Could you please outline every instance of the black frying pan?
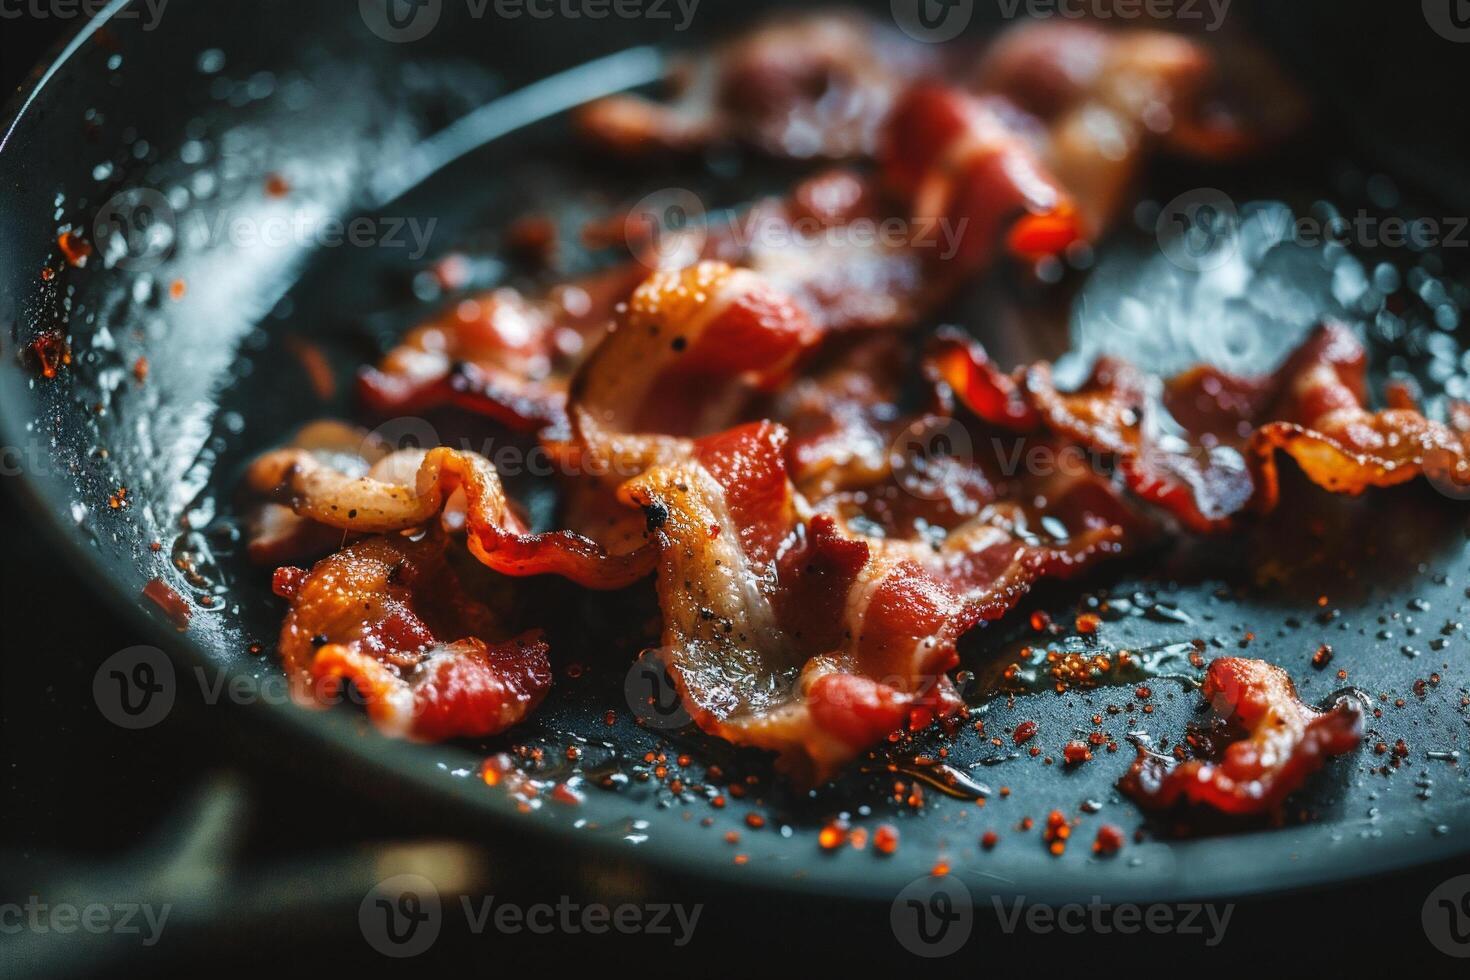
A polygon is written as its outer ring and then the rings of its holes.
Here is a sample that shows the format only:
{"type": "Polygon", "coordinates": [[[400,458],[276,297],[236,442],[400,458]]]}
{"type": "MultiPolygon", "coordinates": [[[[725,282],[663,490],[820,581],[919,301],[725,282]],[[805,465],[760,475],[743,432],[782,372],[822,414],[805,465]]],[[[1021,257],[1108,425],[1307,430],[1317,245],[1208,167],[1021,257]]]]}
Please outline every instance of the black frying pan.
{"type": "MultiPolygon", "coordinates": [[[[752,16],[755,4],[706,4],[687,35],[657,21],[465,23],[448,3],[440,27],[413,44],[384,43],[351,5],[175,0],[152,31],[117,3],[79,33],[20,99],[0,147],[0,312],[9,329],[0,374],[0,432],[26,461],[14,488],[94,583],[172,656],[182,690],[197,666],[217,677],[269,678],[276,667],[250,647],[271,644],[282,614],[265,578],[236,555],[228,519],[241,465],[310,417],[353,412],[343,381],[425,308],[415,300],[412,248],[249,247],[218,233],[219,214],[260,218],[284,204],[261,191],[272,172],[288,177],[288,205],[348,216],[438,221],[424,260],[460,247],[494,255],[492,231],[526,210],[589,211],[676,185],[723,205],[787,184],[791,171],[750,161],[714,169],[614,167],[572,146],[556,110],[571,96],[590,98],[639,79],[651,56],[634,53],[495,108],[506,93],[584,62],[645,45],[695,44],[752,16]],[[181,237],[160,262],[92,263],[43,281],[41,268],[57,264],[57,218],[91,227],[99,212],[139,225],[139,187],[162,191],[181,237]],[[210,597],[181,634],[139,596],[155,577],[191,598],[210,597]],[[53,326],[69,334],[74,362],[53,380],[39,378],[24,351],[53,326]],[[419,142],[484,105],[462,160],[414,155],[419,142]],[[337,394],[316,395],[298,357],[301,339],[318,346],[336,370],[337,394]],[[192,582],[170,563],[179,548],[202,560],[192,582]],[[131,381],[137,355],[148,357],[147,383],[131,381]]],[[[1380,707],[1363,754],[1333,763],[1302,796],[1283,827],[1181,837],[1145,820],[1113,787],[1128,762],[1127,727],[1176,736],[1196,711],[1196,695],[1161,667],[1153,715],[1119,715],[1107,727],[1124,747],[1072,772],[971,738],[952,745],[952,763],[1010,796],[986,804],[940,798],[919,815],[885,797],[885,777],[854,773],[809,798],[795,798],[755,761],[682,731],[666,734],[634,722],[623,691],[632,651],[599,646],[600,602],[555,593],[558,688],[515,739],[428,747],[380,739],[356,711],[309,712],[278,702],[226,713],[213,731],[276,765],[308,766],[365,794],[388,798],[433,827],[472,828],[493,847],[515,840],[508,866],[525,854],[779,890],[887,900],[943,857],[977,896],[1023,894],[1036,901],[1093,895],[1157,900],[1281,891],[1440,860],[1466,851],[1466,768],[1427,755],[1466,750],[1467,602],[1465,507],[1421,486],[1326,503],[1308,487],[1292,486],[1277,517],[1239,539],[1149,555],[1072,588],[1046,588],[1011,620],[970,638],[966,666],[982,678],[1017,650],[1033,605],[1063,621],[1103,596],[1129,597],[1133,612],[1106,627],[1111,645],[1160,650],[1198,636],[1229,650],[1252,632],[1249,653],[1286,665],[1312,702],[1355,688],[1380,707]],[[473,776],[484,755],[512,744],[542,744],[553,757],[575,738],[589,739],[584,758],[635,777],[646,751],[689,754],[688,781],[699,784],[708,764],[757,777],[757,790],[716,810],[702,794],[675,800],[654,781],[589,792],[582,806],[526,812],[473,776]],[[893,822],[903,834],[897,854],[822,854],[815,838],[827,817],[867,806],[858,823],[893,822]],[[1057,858],[1013,825],[1057,807],[1076,814],[1094,800],[1067,855],[1057,858]],[[1094,860],[1085,845],[1103,819],[1145,832],[1117,861],[1094,860]],[[1403,738],[1411,755],[1385,777],[1371,746],[1403,738]],[[1331,672],[1314,671],[1309,655],[1323,641],[1336,651],[1331,672]],[[978,835],[994,826],[1004,844],[982,855],[978,835]],[[761,832],[743,823],[751,810],[768,818],[761,832]],[[1434,672],[1441,678],[1420,697],[1414,685],[1434,672]]],[[[1303,78],[1320,103],[1315,127],[1279,156],[1245,169],[1158,168],[1149,189],[1161,201],[1191,187],[1220,186],[1238,199],[1282,198],[1305,210],[1317,199],[1454,214],[1464,170],[1434,131],[1404,138],[1406,109],[1436,98],[1436,80],[1456,77],[1466,50],[1432,32],[1414,10],[1349,14],[1330,4],[1236,11],[1303,78]],[[1393,79],[1358,70],[1354,55],[1393,58],[1393,79]],[[1386,201],[1369,174],[1392,174],[1400,194],[1386,201]]],[[[1079,284],[1043,292],[999,273],[950,312],[1010,362],[1069,347],[1066,308],[1079,284]]],[[[991,732],[1035,719],[1054,750],[1091,714],[1131,699],[1128,686],[1071,695],[978,696],[991,732]]],[[[1104,248],[1109,280],[1085,282],[1070,328],[1085,341],[1107,343],[1108,289],[1147,287],[1146,240],[1126,229],[1104,248]]],[[[1400,331],[1365,313],[1378,362],[1446,383],[1444,343],[1417,329],[1427,309],[1403,290],[1400,331]]],[[[1437,254],[1451,287],[1462,256],[1437,254]]],[[[1390,251],[1405,275],[1422,257],[1390,251]]],[[[447,437],[461,421],[426,420],[447,437]]]]}

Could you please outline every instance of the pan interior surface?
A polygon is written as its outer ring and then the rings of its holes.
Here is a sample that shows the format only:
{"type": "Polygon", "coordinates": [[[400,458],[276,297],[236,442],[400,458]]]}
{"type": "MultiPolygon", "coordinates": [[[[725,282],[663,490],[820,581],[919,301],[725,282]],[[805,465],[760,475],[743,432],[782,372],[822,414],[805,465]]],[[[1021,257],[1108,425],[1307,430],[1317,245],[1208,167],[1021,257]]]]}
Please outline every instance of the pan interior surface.
{"type": "MultiPolygon", "coordinates": [[[[651,588],[592,598],[546,584],[557,683],[538,715],[507,738],[421,746],[381,739],[353,709],[311,713],[271,698],[257,712],[281,755],[303,744],[325,769],[348,759],[369,781],[535,840],[745,884],[886,897],[942,862],[980,893],[1167,898],[1244,893],[1324,883],[1462,852],[1470,786],[1457,754],[1466,751],[1470,514],[1426,485],[1330,501],[1297,480],[1277,513],[1239,538],[1155,551],[1072,586],[1041,589],[1008,619],[975,632],[963,647],[968,692],[983,725],[879,754],[813,795],[792,794],[761,759],[692,733],[635,720],[636,651],[602,628],[616,609],[651,601],[651,588]],[[1177,737],[1199,709],[1190,650],[1240,652],[1285,666],[1309,704],[1356,696],[1369,708],[1364,749],[1328,767],[1294,803],[1282,826],[1192,833],[1143,819],[1114,786],[1134,756],[1129,734],[1177,737]],[[1044,646],[1077,652],[1137,651],[1142,673],[1114,684],[1057,694],[1029,622],[1033,610],[1063,624],[1095,611],[1105,624],[1091,640],[1068,630],[1044,646]],[[519,799],[481,777],[484,759],[502,751],[543,785],[577,781],[581,804],[519,799]],[[892,823],[903,841],[894,855],[819,846],[821,828],[836,819],[865,828],[892,823]],[[1057,857],[1020,824],[1058,809],[1079,819],[1072,848],[1057,857]],[[1102,822],[1143,830],[1117,860],[1097,860],[1085,845],[1102,822]],[[1061,745],[1097,729],[1116,748],[1075,769],[1061,765],[1061,745]],[[921,772],[940,750],[974,790],[952,795],[921,772]],[[1003,736],[1027,720],[1037,725],[1037,756],[1003,736]],[[1312,666],[1323,645],[1332,648],[1330,667],[1312,666]],[[1001,835],[994,851],[980,848],[985,830],[1001,835]]],[[[0,367],[0,428],[26,454],[23,492],[105,594],[122,601],[187,670],[265,684],[279,672],[269,655],[282,613],[266,574],[243,561],[235,489],[244,463],[314,417],[352,417],[351,372],[439,303],[425,271],[449,253],[470,256],[474,289],[535,281],[508,259],[500,231],[525,212],[552,213],[567,230],[654,191],[685,187],[717,209],[789,186],[793,170],[748,159],[621,168],[576,147],[561,116],[529,120],[385,205],[366,196],[375,174],[452,121],[556,69],[642,43],[698,43],[642,24],[601,31],[479,32],[489,51],[446,29],[421,45],[387,45],[360,22],[282,3],[177,3],[156,33],[119,19],[78,47],[27,104],[0,156],[8,219],[0,230],[9,354],[0,367]],[[98,220],[123,227],[122,251],[73,269],[57,261],[57,228],[72,221],[91,233],[98,220]],[[160,578],[196,605],[185,633],[140,609],[144,586],[160,578]],[[54,329],[68,337],[72,364],[51,379],[37,375],[30,351],[54,329]],[[326,243],[321,227],[370,220],[376,248],[326,243]],[[293,24],[289,43],[263,25],[274,15],[293,24]],[[309,360],[327,364],[333,385],[314,385],[309,360]]],[[[1240,283],[1183,275],[1148,248],[1148,209],[1101,247],[1094,272],[1047,291],[999,273],[976,285],[943,319],[968,326],[1005,363],[1137,344],[1130,296],[1166,297],[1194,314],[1147,357],[1275,360],[1321,315],[1343,318],[1367,332],[1376,364],[1419,377],[1430,393],[1459,392],[1461,339],[1439,309],[1463,305],[1463,270],[1438,253],[1353,254],[1290,242],[1279,219],[1333,203],[1391,212],[1425,206],[1409,184],[1388,195],[1374,166],[1339,154],[1284,152],[1280,158],[1225,172],[1162,167],[1149,177],[1152,205],[1201,186],[1220,186],[1251,207],[1240,283]]],[[[488,433],[450,415],[403,421],[448,443],[480,446],[488,433]]],[[[532,471],[507,479],[541,524],[551,522],[549,480],[532,471]]],[[[606,92],[589,76],[587,99],[606,92]]]]}

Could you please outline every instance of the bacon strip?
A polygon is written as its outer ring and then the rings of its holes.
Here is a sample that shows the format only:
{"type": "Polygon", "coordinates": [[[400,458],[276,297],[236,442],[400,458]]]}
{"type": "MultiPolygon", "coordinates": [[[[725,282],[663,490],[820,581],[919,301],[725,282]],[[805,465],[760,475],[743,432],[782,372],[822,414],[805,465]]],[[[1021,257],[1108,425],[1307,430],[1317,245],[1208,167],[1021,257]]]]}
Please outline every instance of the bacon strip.
{"type": "Polygon", "coordinates": [[[1329,757],[1353,752],[1361,743],[1362,712],[1356,703],[1343,698],[1330,711],[1322,712],[1301,703],[1286,671],[1263,661],[1239,658],[1220,658],[1209,664],[1202,692],[1220,718],[1227,742],[1217,758],[1188,760],[1177,764],[1171,757],[1155,754],[1141,747],[1137,760],[1119,786],[1147,809],[1166,809],[1182,802],[1209,806],[1232,816],[1275,812],[1329,757]]]}
{"type": "Polygon", "coordinates": [[[492,464],[477,454],[440,447],[421,454],[410,449],[395,455],[397,467],[418,462],[413,484],[369,477],[351,477],[301,450],[281,450],[266,454],[252,463],[246,481],[257,493],[284,495],[296,514],[328,526],[355,533],[376,534],[426,526],[445,512],[455,494],[461,494],[469,549],[484,565],[511,577],[554,573],[591,589],[615,589],[631,584],[650,572],[656,556],[648,549],[611,555],[590,539],[568,531],[531,533],[511,507],[492,464]]]}
{"type": "Polygon", "coordinates": [[[365,701],[370,718],[386,734],[432,740],[497,734],[524,719],[542,699],[553,681],[546,646],[537,630],[504,640],[487,639],[502,634],[490,609],[467,595],[445,557],[446,537],[438,532],[367,538],[318,563],[311,571],[286,566],[276,571],[274,587],[291,605],[282,628],[279,649],[298,702],[328,704],[349,680],[365,701]]]}
{"type": "Polygon", "coordinates": [[[889,112],[895,95],[909,80],[934,69],[933,50],[867,18],[826,12],[776,19],[696,59],[680,60],[668,78],[673,98],[664,104],[628,94],[609,97],[584,107],[576,116],[580,131],[600,145],[628,156],[655,152],[691,152],[725,140],[746,143],[778,157],[843,159],[871,155],[877,128],[889,112]]]}
{"type": "Polygon", "coordinates": [[[1381,412],[1366,409],[1366,355],[1357,337],[1342,324],[1321,325],[1272,375],[1242,379],[1203,365],[1166,383],[1116,358],[1101,358],[1084,384],[1074,391],[1058,391],[1046,363],[1021,371],[1020,383],[996,370],[978,346],[953,337],[940,341],[931,367],[972,411],[991,422],[1026,432],[1038,427],[1114,462],[1124,483],[1138,496],[1165,509],[1193,530],[1211,532],[1229,528],[1242,513],[1272,511],[1279,497],[1278,451],[1288,454],[1314,483],[1334,493],[1359,494],[1368,488],[1392,486],[1425,475],[1443,491],[1458,497],[1470,489],[1470,426],[1465,412],[1452,410],[1450,425],[1426,419],[1405,397],[1381,412]]]}
{"type": "Polygon", "coordinates": [[[565,426],[566,387],[573,371],[611,323],[615,305],[624,300],[646,273],[646,267],[631,261],[594,277],[550,289],[543,297],[530,298],[508,287],[460,301],[435,320],[413,330],[375,367],[364,368],[358,376],[358,395],[369,412],[380,417],[414,414],[449,405],[485,416],[518,432],[565,426]]]}
{"type": "Polygon", "coordinates": [[[908,724],[922,725],[960,708],[944,672],[957,664],[955,641],[975,624],[1002,616],[1039,577],[1072,574],[1097,559],[1120,552],[1126,531],[1112,517],[1059,490],[1054,503],[1059,512],[1076,516],[1075,531],[1060,540],[1032,526],[1023,507],[999,500],[962,520],[939,540],[854,534],[834,499],[834,511],[804,516],[810,507],[793,489],[784,463],[786,432],[772,423],[757,423],[697,440],[686,459],[663,462],[621,488],[622,499],[642,507],[660,545],[659,593],[664,616],[664,651],[694,719],[702,728],[729,740],[778,752],[778,764],[801,784],[824,780],[884,734],[908,724]]]}

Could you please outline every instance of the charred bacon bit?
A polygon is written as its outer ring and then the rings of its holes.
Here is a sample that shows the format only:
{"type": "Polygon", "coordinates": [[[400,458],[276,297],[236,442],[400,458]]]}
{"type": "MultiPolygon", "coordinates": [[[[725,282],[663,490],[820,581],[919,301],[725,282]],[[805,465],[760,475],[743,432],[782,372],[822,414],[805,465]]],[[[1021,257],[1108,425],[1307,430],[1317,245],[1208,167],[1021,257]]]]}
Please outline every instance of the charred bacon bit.
{"type": "Polygon", "coordinates": [[[280,636],[280,653],[297,698],[304,703],[329,703],[349,680],[363,697],[370,717],[384,733],[433,740],[500,733],[523,719],[543,698],[553,680],[546,647],[538,631],[495,642],[485,638],[502,634],[490,609],[467,595],[445,557],[445,536],[432,532],[411,538],[400,535],[370,538],[350,546],[317,564],[308,575],[299,569],[278,570],[275,589],[292,603],[280,636]]]}
{"type": "Polygon", "coordinates": [[[71,349],[63,332],[53,327],[43,331],[34,338],[27,347],[25,361],[44,378],[50,380],[56,378],[62,368],[70,365],[72,361],[71,349]]]}
{"type": "Polygon", "coordinates": [[[386,470],[415,470],[412,485],[387,478],[391,473],[354,477],[300,449],[276,450],[257,459],[248,470],[247,483],[259,494],[275,494],[286,500],[297,515],[339,530],[364,534],[377,534],[426,526],[462,506],[469,550],[486,566],[510,576],[557,574],[591,589],[621,589],[648,574],[656,557],[647,547],[630,553],[610,554],[590,539],[569,531],[531,533],[511,507],[492,463],[477,454],[441,447],[427,451],[403,450],[381,461],[386,470]]]}
{"type": "Polygon", "coordinates": [[[697,59],[680,60],[667,81],[673,93],[666,104],[628,95],[611,96],[581,109],[576,120],[583,133],[600,144],[628,156],[657,152],[691,152],[719,142],[743,143],[778,157],[839,159],[872,155],[876,130],[891,110],[895,96],[910,80],[933,69],[933,48],[910,41],[896,31],[865,18],[825,12],[773,20],[697,59]]]}
{"type": "Polygon", "coordinates": [[[193,609],[187,601],[171,586],[159,577],[148,581],[142,589],[142,595],[156,606],[174,625],[181,632],[188,628],[193,609]]]}
{"type": "Polygon", "coordinates": [[[1120,786],[1142,806],[1151,809],[1165,809],[1182,802],[1207,806],[1233,816],[1277,812],[1286,798],[1323,765],[1327,757],[1350,753],[1360,746],[1363,714],[1357,704],[1345,697],[1325,713],[1302,703],[1286,671],[1263,661],[1239,658],[1219,658],[1209,666],[1201,693],[1212,707],[1227,741],[1215,757],[1180,762],[1140,747],[1139,756],[1120,786]]]}
{"type": "Polygon", "coordinates": [[[1041,419],[1034,407],[1028,404],[1015,380],[997,367],[980,344],[955,328],[942,328],[931,343],[925,363],[926,374],[934,381],[942,382],[967,408],[987,423],[1016,432],[1032,432],[1041,426],[1041,419]]]}

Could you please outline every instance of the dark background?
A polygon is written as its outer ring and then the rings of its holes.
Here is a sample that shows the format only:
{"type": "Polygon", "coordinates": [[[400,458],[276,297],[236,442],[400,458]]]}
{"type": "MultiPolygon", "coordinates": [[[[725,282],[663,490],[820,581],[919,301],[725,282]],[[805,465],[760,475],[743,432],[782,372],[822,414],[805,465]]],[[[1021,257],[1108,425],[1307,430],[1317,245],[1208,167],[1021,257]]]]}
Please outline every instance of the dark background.
{"type": "MultiPolygon", "coordinates": [[[[147,639],[116,620],[55,555],[43,531],[18,509],[0,480],[0,880],[35,891],[59,879],[78,883],[81,893],[116,874],[148,876],[177,855],[179,828],[193,826],[194,804],[206,787],[240,804],[225,817],[236,855],[222,858],[225,880],[280,880],[309,871],[314,855],[370,842],[414,838],[396,810],[326,790],[312,778],[286,777],[259,757],[236,752],[214,734],[231,720],[181,704],[164,724],[139,732],[123,732],[98,715],[91,694],[93,673],[108,654],[147,639]]],[[[1013,936],[1001,943],[983,914],[970,950],[983,969],[1192,970],[1215,962],[1238,973],[1391,958],[1419,972],[1443,973],[1460,966],[1428,945],[1418,919],[1425,895],[1446,877],[1470,872],[1468,862],[1327,891],[1238,904],[1223,946],[1207,951],[1196,938],[1013,936]]],[[[456,935],[453,916],[433,952],[410,963],[415,970],[451,969],[450,959],[471,959],[479,970],[580,964],[596,969],[722,973],[780,970],[799,958],[831,970],[871,969],[896,955],[884,921],[869,910],[759,896],[686,894],[707,905],[693,944],[679,951],[659,937],[559,937],[523,940],[456,935]]],[[[311,969],[373,968],[387,964],[366,948],[356,930],[356,894],[301,908],[267,892],[240,899],[237,912],[167,930],[158,950],[104,953],[97,961],[116,972],[245,974],[266,968],[292,975],[311,969]]],[[[0,19],[0,80],[8,96],[75,24],[69,20],[0,19]]],[[[1442,157],[1457,126],[1434,128],[1433,113],[1393,113],[1395,128],[1415,135],[1442,157]]],[[[1357,58],[1345,45],[1374,48],[1377,39],[1344,37],[1322,47],[1324,58],[1357,58]]],[[[1378,67],[1414,72],[1413,52],[1386,49],[1378,67]]],[[[0,975],[7,975],[5,939],[0,936],[0,975]]],[[[1371,91],[1373,71],[1364,69],[1361,92],[1371,91]]],[[[1437,96],[1462,101],[1464,87],[1437,96]]]]}

